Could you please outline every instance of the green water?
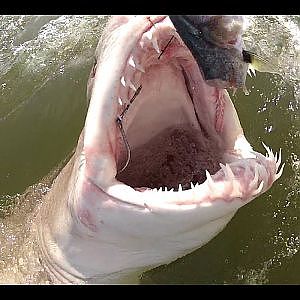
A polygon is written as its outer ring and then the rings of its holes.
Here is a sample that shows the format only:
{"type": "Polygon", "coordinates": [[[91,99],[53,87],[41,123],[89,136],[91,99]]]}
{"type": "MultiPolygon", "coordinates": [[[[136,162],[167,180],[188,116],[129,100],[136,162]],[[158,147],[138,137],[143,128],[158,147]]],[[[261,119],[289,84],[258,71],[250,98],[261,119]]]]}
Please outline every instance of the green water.
{"type": "MultiPolygon", "coordinates": [[[[249,284],[300,283],[300,138],[300,115],[299,111],[300,99],[299,79],[300,59],[299,16],[282,17],[274,16],[250,18],[250,24],[245,35],[246,47],[276,62],[283,77],[276,74],[257,73],[256,77],[247,77],[248,97],[239,91],[232,98],[238,112],[246,137],[255,149],[263,153],[262,140],[277,152],[282,147],[283,159],[286,163],[283,175],[269,191],[241,209],[223,231],[207,245],[167,266],[162,266],[144,274],[141,283],[196,283],[207,284],[218,283],[249,284]]],[[[36,186],[49,172],[68,156],[76,144],[80,132],[83,126],[87,106],[86,99],[86,84],[88,75],[93,62],[92,56],[106,18],[99,16],[1,16],[0,21],[0,30],[5,33],[0,38],[0,222],[0,264],[8,258],[4,255],[6,249],[1,248],[1,241],[7,237],[14,225],[5,223],[8,208],[14,203],[23,199],[19,195],[32,185],[36,186]]],[[[31,203],[34,207],[34,198],[31,203]]]]}

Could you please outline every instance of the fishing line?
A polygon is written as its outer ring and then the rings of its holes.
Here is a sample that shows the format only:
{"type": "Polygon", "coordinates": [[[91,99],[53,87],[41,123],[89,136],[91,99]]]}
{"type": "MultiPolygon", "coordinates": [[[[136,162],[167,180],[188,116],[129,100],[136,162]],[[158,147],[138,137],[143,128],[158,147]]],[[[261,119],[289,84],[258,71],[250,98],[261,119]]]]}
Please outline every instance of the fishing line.
{"type": "Polygon", "coordinates": [[[119,127],[122,137],[124,143],[127,151],[127,159],[125,164],[119,172],[119,173],[123,172],[128,165],[131,157],[131,151],[130,146],[126,137],[125,130],[124,130],[122,122],[125,114],[128,110],[130,106],[133,102],[137,96],[140,92],[142,87],[142,85],[140,85],[127,105],[120,115],[117,117],[116,121],[119,127]]]}
{"type": "Polygon", "coordinates": [[[172,35],[171,39],[170,39],[164,48],[161,52],[158,57],[159,60],[160,58],[165,51],[166,49],[169,45],[173,39],[174,37],[174,35],[172,35]]]}
{"type": "MultiPolygon", "coordinates": [[[[129,108],[137,96],[140,92],[142,88],[142,85],[140,85],[135,92],[133,96],[122,112],[117,118],[116,121],[120,130],[122,137],[124,143],[127,151],[127,158],[126,162],[119,172],[120,173],[124,171],[128,165],[131,157],[131,151],[130,146],[126,137],[125,130],[124,130],[122,122],[123,122],[123,119],[129,108]]],[[[158,58],[159,59],[165,51],[173,39],[174,37],[174,35],[172,35],[172,36],[164,48],[159,55],[158,58]]],[[[148,18],[152,25],[154,26],[153,22],[148,18]]]]}

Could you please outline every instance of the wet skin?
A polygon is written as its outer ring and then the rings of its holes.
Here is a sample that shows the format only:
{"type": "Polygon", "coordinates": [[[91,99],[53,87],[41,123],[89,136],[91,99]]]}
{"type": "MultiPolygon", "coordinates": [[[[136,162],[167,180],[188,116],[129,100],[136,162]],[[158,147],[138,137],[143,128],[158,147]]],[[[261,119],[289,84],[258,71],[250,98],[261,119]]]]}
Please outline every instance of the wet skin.
{"type": "MultiPolygon", "coordinates": [[[[132,283],[137,281],[142,272],[162,264],[168,263],[204,245],[223,229],[238,209],[269,189],[282,173],[281,154],[276,155],[266,146],[267,156],[254,151],[244,135],[235,109],[226,90],[205,81],[200,65],[179,35],[168,16],[116,16],[111,18],[99,42],[95,55],[96,63],[91,72],[88,84],[89,107],[84,128],[80,136],[75,154],[57,177],[40,210],[32,232],[37,242],[39,259],[47,271],[51,282],[76,283],[132,283]]],[[[241,30],[236,30],[234,50],[242,54],[240,40],[241,30]]]]}

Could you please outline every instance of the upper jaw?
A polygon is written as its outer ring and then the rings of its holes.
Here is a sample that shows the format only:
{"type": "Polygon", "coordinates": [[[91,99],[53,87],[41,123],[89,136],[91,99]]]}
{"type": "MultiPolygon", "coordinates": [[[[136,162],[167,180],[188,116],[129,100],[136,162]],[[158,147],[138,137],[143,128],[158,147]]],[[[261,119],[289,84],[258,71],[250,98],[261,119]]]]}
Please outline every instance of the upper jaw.
{"type": "MultiPolygon", "coordinates": [[[[244,137],[236,112],[228,95],[226,108],[224,115],[225,122],[221,134],[215,134],[219,139],[225,153],[223,163],[229,162],[229,165],[220,165],[220,171],[211,177],[207,171],[207,179],[203,184],[194,186],[190,189],[179,193],[171,191],[156,193],[152,190],[147,190],[141,193],[115,179],[117,174],[116,155],[119,146],[116,136],[120,136],[115,120],[122,110],[119,104],[122,95],[121,101],[127,103],[133,96],[137,87],[132,81],[137,78],[132,71],[126,79],[124,72],[130,70],[130,66],[144,74],[145,65],[135,60],[134,54],[138,43],[144,47],[152,46],[152,52],[159,54],[160,46],[157,42],[157,36],[162,32],[175,35],[177,41],[181,41],[168,17],[154,17],[149,22],[149,17],[138,17],[130,20],[118,30],[124,30],[127,36],[118,41],[120,46],[109,56],[119,57],[118,64],[113,64],[117,59],[110,60],[103,52],[100,56],[101,68],[96,70],[90,106],[87,118],[84,143],[87,174],[94,184],[116,199],[151,210],[155,207],[164,207],[186,209],[196,206],[212,205],[213,201],[221,199],[230,202],[236,199],[247,201],[266,190],[281,174],[283,168],[277,173],[280,164],[279,159],[269,152],[269,156],[265,157],[253,152],[251,147],[244,137]],[[102,79],[107,76],[107,72],[113,73],[113,77],[105,80],[110,80],[108,91],[102,79]],[[95,145],[95,140],[104,142],[95,145]],[[160,194],[160,202],[156,199],[160,194]],[[134,37],[129,33],[135,32],[134,37]]],[[[128,118],[129,122],[124,124],[127,129],[134,118],[128,118]]],[[[167,53],[164,58],[168,58],[167,53]]],[[[201,107],[196,105],[196,109],[201,107]]]]}

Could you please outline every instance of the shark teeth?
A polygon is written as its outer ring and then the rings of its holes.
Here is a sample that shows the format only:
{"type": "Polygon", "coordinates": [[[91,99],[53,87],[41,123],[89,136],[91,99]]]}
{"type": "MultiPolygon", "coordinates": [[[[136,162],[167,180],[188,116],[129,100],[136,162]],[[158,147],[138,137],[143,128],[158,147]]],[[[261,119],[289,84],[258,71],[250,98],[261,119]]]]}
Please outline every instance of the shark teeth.
{"type": "Polygon", "coordinates": [[[272,159],[270,160],[275,160],[275,157],[273,151],[267,146],[262,142],[263,147],[266,149],[267,153],[266,152],[266,157],[272,159]]]}
{"type": "Polygon", "coordinates": [[[151,30],[146,32],[145,34],[144,32],[144,36],[151,42],[152,46],[158,54],[160,53],[160,49],[159,48],[157,39],[154,35],[153,32],[154,34],[153,27],[151,30]]]}
{"type": "Polygon", "coordinates": [[[143,73],[145,73],[145,70],[142,65],[138,63],[136,59],[133,59],[135,58],[131,55],[128,61],[128,64],[139,71],[143,73]]]}
{"type": "Polygon", "coordinates": [[[247,72],[250,77],[254,76],[255,78],[256,74],[256,72],[255,69],[250,65],[252,64],[249,64],[247,72]]]}
{"type": "Polygon", "coordinates": [[[135,93],[137,89],[135,86],[131,81],[130,79],[125,79],[125,78],[123,75],[120,80],[121,83],[124,88],[130,87],[128,88],[131,88],[135,93]]]}
{"type": "Polygon", "coordinates": [[[265,156],[259,153],[256,153],[256,157],[244,159],[230,163],[219,164],[223,173],[212,176],[208,170],[205,170],[206,178],[205,182],[201,183],[178,183],[178,190],[170,189],[163,187],[152,189],[151,192],[158,192],[162,194],[166,202],[172,202],[186,204],[186,202],[193,201],[199,202],[199,206],[211,206],[214,199],[222,199],[227,202],[237,199],[250,200],[256,197],[269,187],[271,183],[277,180],[282,174],[285,163],[281,165],[282,155],[281,148],[277,154],[269,147],[262,143],[267,152],[265,156]],[[241,174],[241,169],[243,170],[241,174]]]}

